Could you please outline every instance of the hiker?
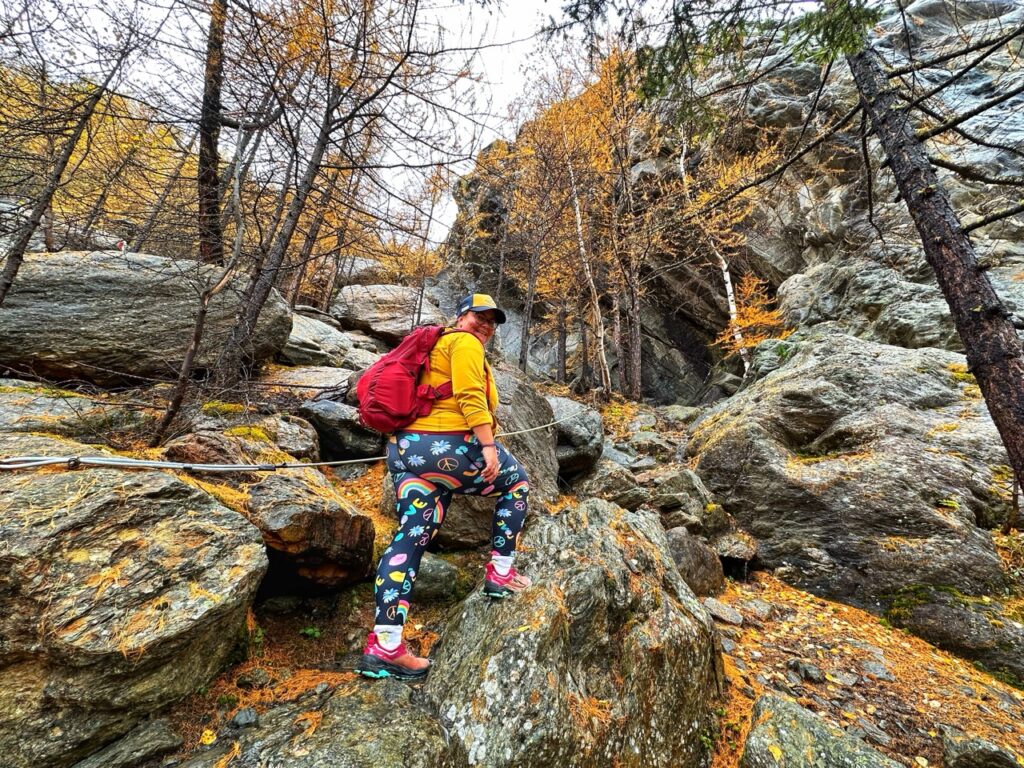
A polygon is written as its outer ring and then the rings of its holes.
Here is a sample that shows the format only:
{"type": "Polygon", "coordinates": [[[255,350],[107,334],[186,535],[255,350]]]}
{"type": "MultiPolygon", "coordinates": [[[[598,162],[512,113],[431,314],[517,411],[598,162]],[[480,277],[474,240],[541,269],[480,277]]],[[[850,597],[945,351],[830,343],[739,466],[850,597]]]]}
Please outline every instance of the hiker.
{"type": "Polygon", "coordinates": [[[484,347],[507,317],[488,294],[473,294],[460,301],[455,327],[444,330],[429,353],[429,364],[419,377],[420,392],[425,384],[433,391],[445,391],[449,381],[451,396],[433,401],[428,412],[392,434],[387,445],[387,465],[394,481],[399,528],[378,564],[375,581],[375,624],[356,670],[365,676],[413,679],[427,675],[430,660],[410,654],[401,639],[419,563],[430,541],[437,534],[454,493],[480,495],[497,498],[492,527],[491,558],[485,569],[484,594],[492,598],[505,598],[528,587],[532,582],[512,567],[516,541],[526,516],[530,485],[524,466],[494,438],[498,395],[491,370],[485,359],[484,347]]]}

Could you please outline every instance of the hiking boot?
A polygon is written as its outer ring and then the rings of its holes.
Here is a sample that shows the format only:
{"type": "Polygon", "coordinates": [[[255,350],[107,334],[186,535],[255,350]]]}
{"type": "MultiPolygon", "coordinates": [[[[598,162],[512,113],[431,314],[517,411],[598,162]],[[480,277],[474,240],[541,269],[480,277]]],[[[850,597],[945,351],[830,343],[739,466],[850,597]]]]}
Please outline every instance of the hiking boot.
{"type": "Polygon", "coordinates": [[[377,678],[391,677],[402,680],[413,680],[425,677],[429,670],[431,663],[429,659],[412,655],[403,643],[393,650],[387,650],[378,643],[376,633],[370,632],[361,658],[354,668],[356,672],[366,677],[377,678]]]}
{"type": "Polygon", "coordinates": [[[510,568],[508,574],[503,576],[498,573],[491,562],[486,564],[483,594],[489,597],[501,599],[522,591],[531,586],[532,580],[516,571],[514,567],[510,568]]]}

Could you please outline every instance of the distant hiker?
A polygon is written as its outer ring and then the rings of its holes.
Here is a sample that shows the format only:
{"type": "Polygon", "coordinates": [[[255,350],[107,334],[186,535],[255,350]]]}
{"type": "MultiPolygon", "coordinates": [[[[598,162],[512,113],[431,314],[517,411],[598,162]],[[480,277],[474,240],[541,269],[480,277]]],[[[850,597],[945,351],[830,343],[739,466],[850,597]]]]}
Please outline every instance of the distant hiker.
{"type": "MultiPolygon", "coordinates": [[[[419,329],[408,337],[408,349],[395,349],[403,363],[411,358],[417,341],[433,331],[436,339],[416,386],[394,397],[399,400],[430,393],[431,399],[418,411],[421,415],[392,434],[387,445],[387,464],[394,480],[399,528],[378,564],[375,582],[375,624],[356,670],[365,676],[413,679],[427,675],[431,661],[411,654],[401,640],[420,559],[442,523],[453,493],[489,496],[497,499],[492,528],[492,556],[486,567],[483,594],[493,598],[504,598],[530,586],[530,579],[518,573],[512,564],[517,541],[527,510],[530,485],[525,468],[494,438],[498,394],[483,348],[506,317],[488,294],[473,294],[461,300],[454,329],[419,329]]],[[[381,405],[382,393],[401,389],[401,383],[385,380],[389,369],[383,359],[376,373],[372,367],[360,382],[360,412],[370,414],[381,405]]],[[[392,369],[409,368],[392,360],[392,369]]]]}

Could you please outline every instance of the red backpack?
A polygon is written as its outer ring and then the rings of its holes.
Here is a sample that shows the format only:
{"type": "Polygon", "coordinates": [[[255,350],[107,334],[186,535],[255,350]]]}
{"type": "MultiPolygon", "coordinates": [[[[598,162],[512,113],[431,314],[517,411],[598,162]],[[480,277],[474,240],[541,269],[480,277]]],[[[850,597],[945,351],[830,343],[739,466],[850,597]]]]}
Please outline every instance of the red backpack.
{"type": "Polygon", "coordinates": [[[444,326],[422,326],[409,333],[399,345],[368,368],[358,381],[357,390],[359,416],[364,425],[379,432],[391,433],[408,425],[420,417],[429,414],[435,401],[452,397],[452,385],[450,381],[435,387],[417,384],[422,372],[429,369],[430,352],[446,330],[444,326]]]}

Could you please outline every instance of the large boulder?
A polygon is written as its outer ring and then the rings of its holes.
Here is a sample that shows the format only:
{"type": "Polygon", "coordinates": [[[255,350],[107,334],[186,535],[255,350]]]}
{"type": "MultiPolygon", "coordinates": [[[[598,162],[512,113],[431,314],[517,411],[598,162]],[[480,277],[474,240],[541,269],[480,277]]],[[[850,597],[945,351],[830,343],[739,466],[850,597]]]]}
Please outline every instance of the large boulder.
{"type": "Polygon", "coordinates": [[[296,366],[327,366],[357,370],[368,367],[379,358],[380,354],[373,340],[356,331],[341,331],[321,320],[294,314],[291,333],[285,346],[278,356],[281,361],[296,366]]]}
{"type": "Polygon", "coordinates": [[[433,324],[443,324],[446,319],[439,309],[415,288],[396,285],[351,285],[341,288],[330,312],[345,328],[363,331],[394,346],[416,325],[433,324]]]}
{"type": "Polygon", "coordinates": [[[603,422],[600,414],[597,410],[569,398],[553,396],[545,396],[551,408],[555,419],[561,421],[556,426],[557,441],[556,452],[559,468],[559,474],[568,477],[586,472],[594,467],[601,455],[603,448],[603,422]]]}
{"type": "MultiPolygon", "coordinates": [[[[28,254],[0,314],[0,365],[56,379],[83,379],[103,385],[138,384],[138,376],[164,378],[177,374],[192,335],[201,289],[216,277],[219,268],[190,261],[174,260],[143,254],[125,254],[115,251],[28,254]]],[[[269,358],[285,346],[291,327],[291,310],[275,291],[265,305],[245,356],[258,362],[269,358]]],[[[200,369],[214,366],[239,311],[239,295],[233,290],[224,290],[211,301],[196,366],[200,369]]]]}
{"type": "Polygon", "coordinates": [[[313,425],[318,433],[324,457],[330,460],[341,460],[374,457],[383,455],[384,436],[363,426],[359,419],[358,410],[352,406],[332,400],[320,400],[305,402],[298,412],[313,425]]]}
{"type": "Polygon", "coordinates": [[[597,463],[593,470],[576,481],[574,485],[574,492],[582,498],[593,497],[602,498],[630,510],[634,510],[651,499],[649,493],[639,485],[632,472],[610,459],[602,458],[597,463]]]}
{"type": "Polygon", "coordinates": [[[748,736],[740,763],[740,768],[777,768],[782,765],[788,768],[901,768],[901,764],[890,759],[858,739],[847,735],[815,714],[795,703],[774,695],[765,695],[756,701],[752,715],[753,728],[748,736]]]}
{"type": "Polygon", "coordinates": [[[374,527],[371,519],[340,498],[324,476],[312,469],[271,474],[248,488],[247,508],[250,520],[259,528],[267,545],[277,581],[291,574],[319,586],[333,588],[362,580],[369,576],[374,565],[373,558],[374,527]]]}
{"type": "Polygon", "coordinates": [[[795,583],[819,593],[885,608],[901,589],[922,585],[953,588],[967,595],[1000,594],[1008,582],[987,528],[997,524],[1007,512],[1010,478],[1005,451],[961,355],[934,349],[907,350],[855,339],[827,325],[757,349],[754,371],[771,371],[741,393],[710,410],[696,425],[688,449],[697,460],[696,470],[727,511],[757,540],[759,559],[795,583]]]}
{"type": "MultiPolygon", "coordinates": [[[[246,613],[268,563],[258,531],[239,514],[222,506],[207,494],[161,471],[90,470],[33,474],[0,473],[0,751],[11,768],[65,768],[131,730],[150,714],[206,684],[219,670],[244,633],[246,613]]],[[[97,450],[71,441],[0,432],[0,454],[79,455],[97,450]]]]}
{"type": "Polygon", "coordinates": [[[636,765],[686,767],[704,765],[705,749],[701,737],[720,679],[716,636],[710,620],[667,557],[665,537],[654,514],[628,511],[596,499],[552,515],[538,515],[525,534],[521,568],[535,580],[535,586],[507,603],[494,605],[478,593],[471,596],[447,626],[434,655],[434,666],[423,690],[453,736],[467,751],[470,763],[502,768],[509,766],[606,766],[621,761],[636,765]]]}

